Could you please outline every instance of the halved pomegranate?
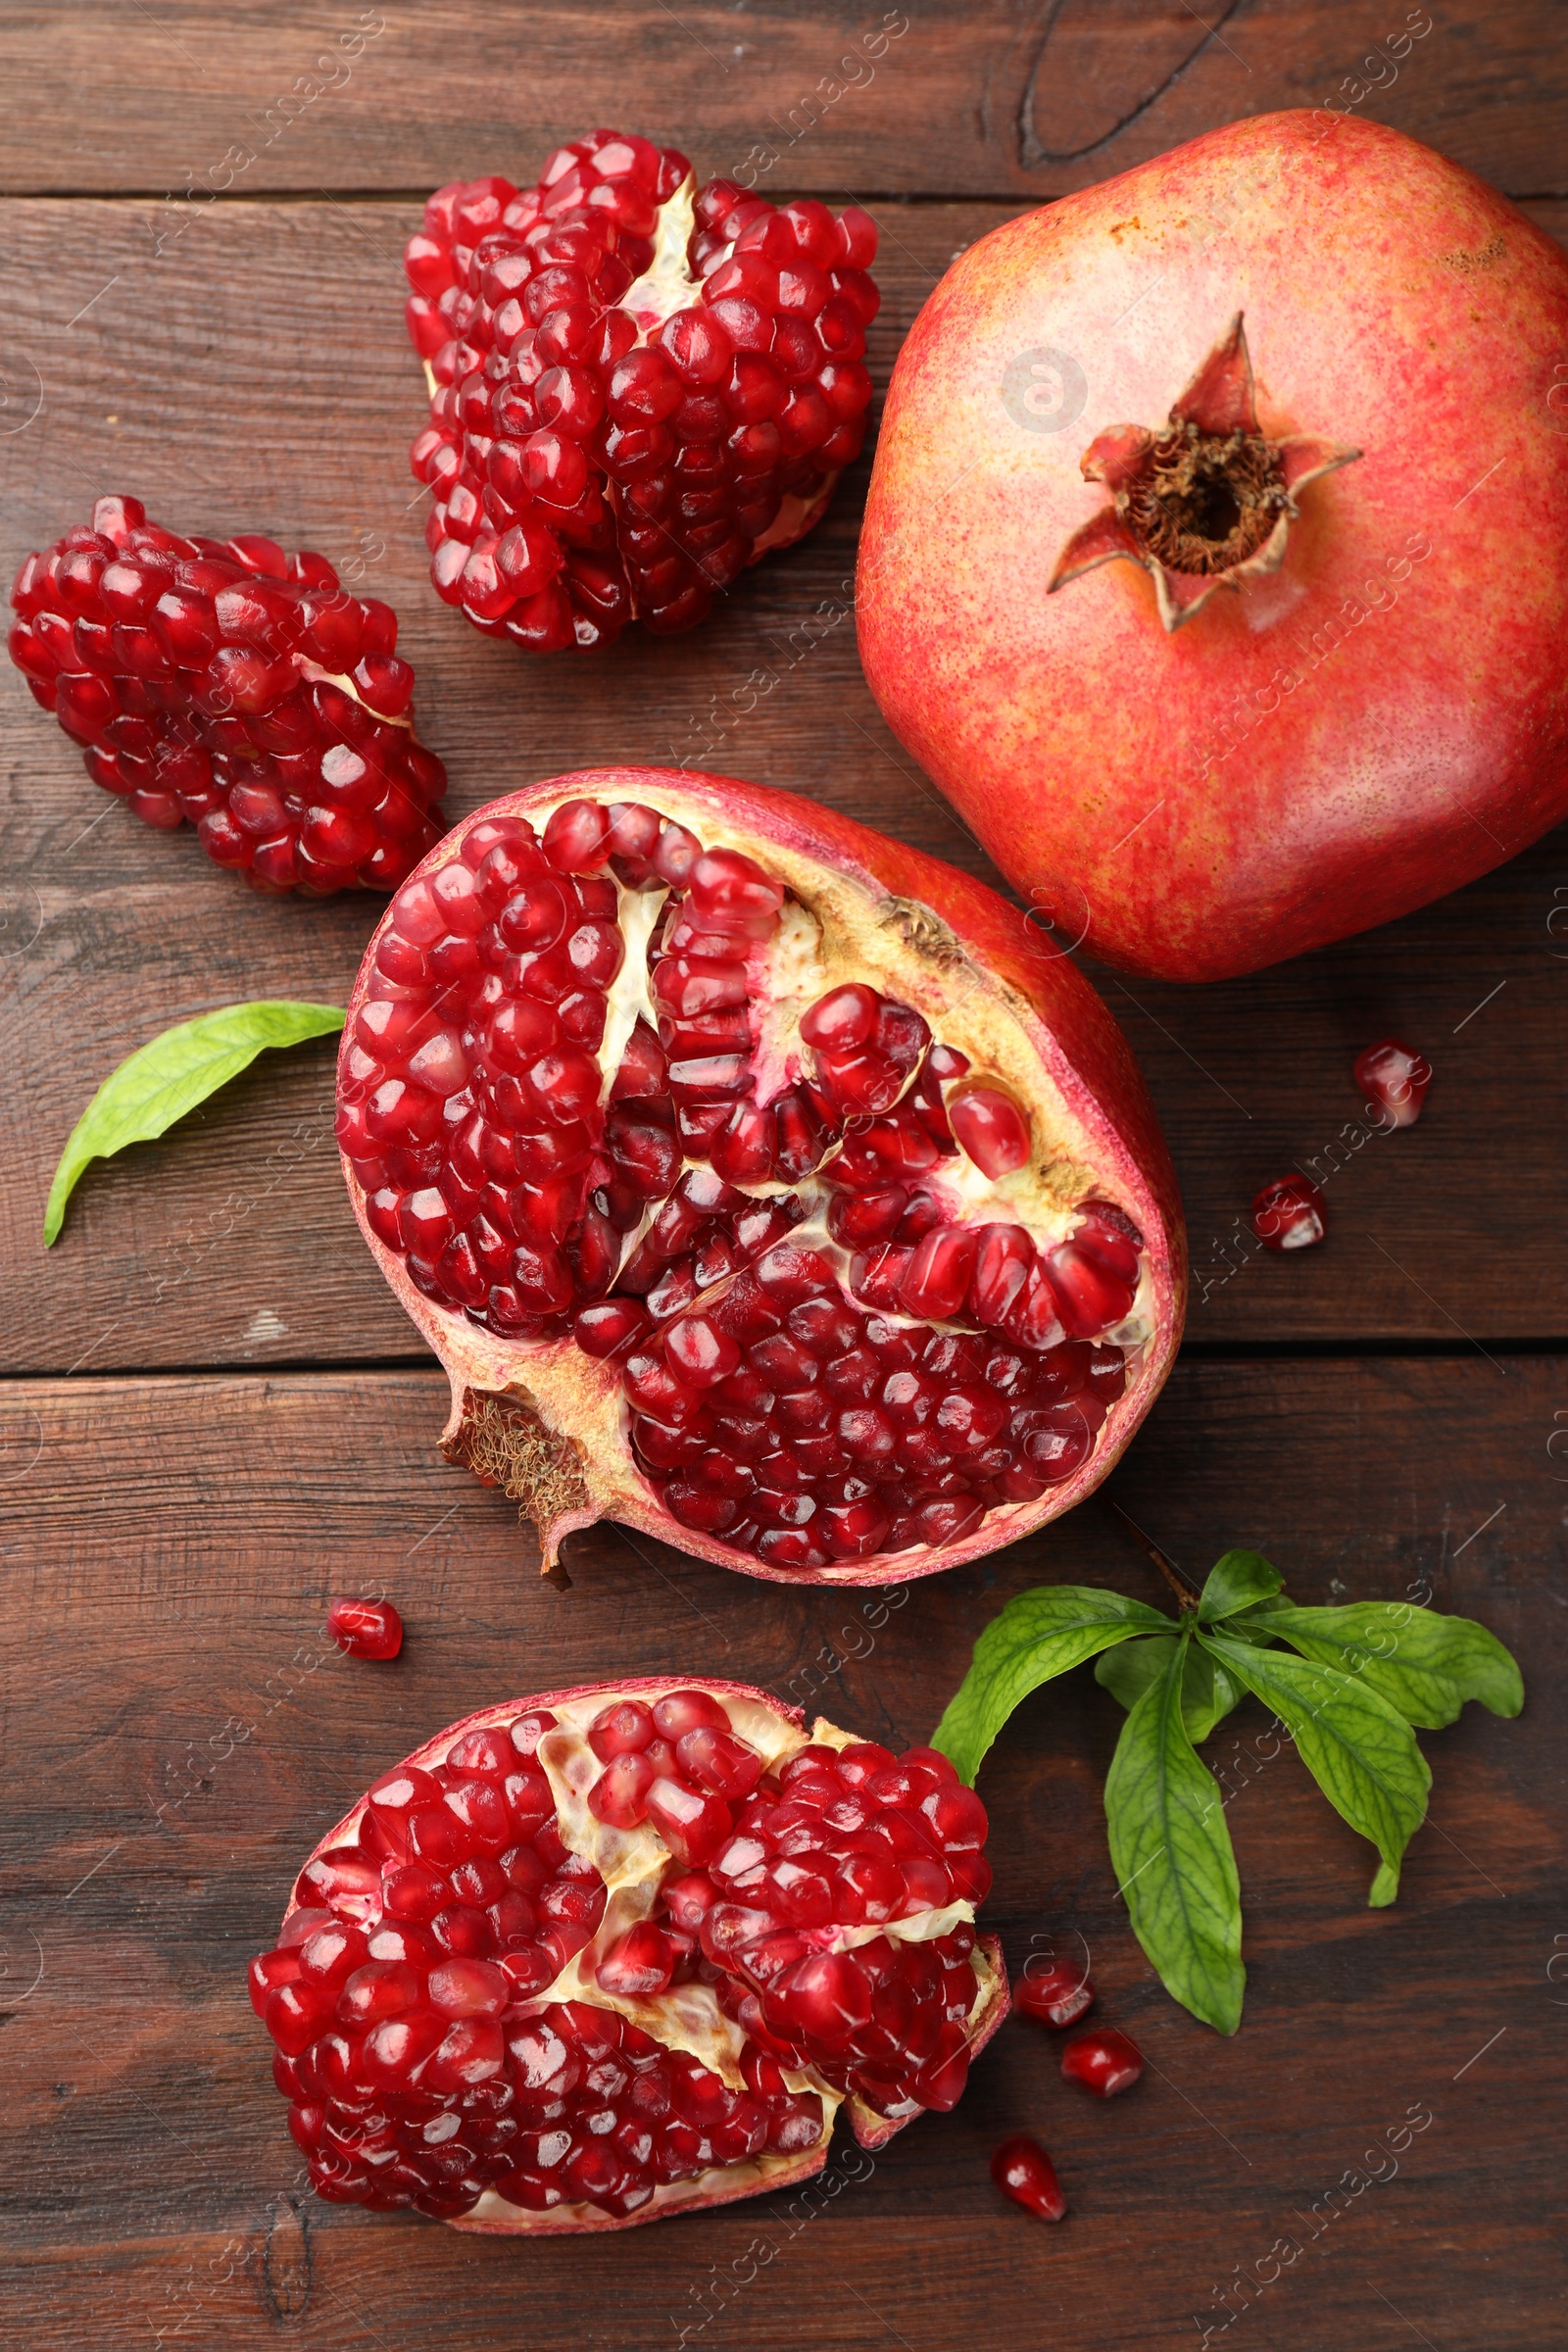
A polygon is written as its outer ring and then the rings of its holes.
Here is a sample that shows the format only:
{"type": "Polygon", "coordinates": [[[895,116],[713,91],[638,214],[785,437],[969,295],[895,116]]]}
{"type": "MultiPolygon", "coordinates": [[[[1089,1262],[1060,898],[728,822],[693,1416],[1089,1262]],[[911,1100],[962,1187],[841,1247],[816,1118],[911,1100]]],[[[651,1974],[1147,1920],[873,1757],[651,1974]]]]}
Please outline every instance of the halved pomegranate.
{"type": "Polygon", "coordinates": [[[337,1131],[354,1208],[382,1271],[453,1379],[446,1450],[524,1503],[552,1563],[564,1534],[607,1514],[748,1574],[880,1582],[926,1574],[996,1547],[1071,1505],[1105,1475],[1165,1378],[1179,1337],[1185,1257],[1174,1181],[1153,1115],[1119,1030],[1080,973],[1038,950],[1021,915],[978,883],[808,802],[733,780],[620,768],[555,778],[496,802],[451,832],[391,903],[354,989],[340,1062],[337,1131]]]}
{"type": "Polygon", "coordinates": [[[412,2207],[464,2229],[510,2234],[612,2229],[794,2183],[821,2170],[840,2104],[861,2145],[877,2146],[920,2113],[956,2104],[972,2059],[1009,2006],[1000,1945],[971,1925],[990,1884],[984,1806],[933,1749],[895,1755],[783,1705],[761,1690],[726,1681],[680,1687],[663,1680],[576,1689],[490,1707],[448,1729],[379,1779],[316,1850],[298,1878],[275,1948],[251,1962],[251,1998],[276,2044],[273,2075],[319,2195],[382,2210],[412,2207]]]}
{"type": "Polygon", "coordinates": [[[861,354],[881,298],[867,271],[878,242],[873,220],[853,205],[837,219],[814,198],[777,207],[722,178],[698,188],[687,158],[635,135],[603,129],[555,150],[532,190],[493,176],[439,188],[407,251],[409,333],[426,365],[431,421],[412,446],[413,471],[435,492],[427,529],[436,591],[483,630],[538,653],[604,645],[634,618],[664,634],[693,626],[746,566],[809,530],[861,443],[872,386],[861,354]]]}

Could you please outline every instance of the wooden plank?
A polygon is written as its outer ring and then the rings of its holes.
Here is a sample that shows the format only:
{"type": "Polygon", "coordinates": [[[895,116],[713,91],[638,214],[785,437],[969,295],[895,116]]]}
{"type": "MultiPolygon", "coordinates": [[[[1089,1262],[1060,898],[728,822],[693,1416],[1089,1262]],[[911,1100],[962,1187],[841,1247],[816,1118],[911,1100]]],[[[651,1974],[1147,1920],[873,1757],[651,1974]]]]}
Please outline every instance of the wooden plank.
{"type": "Polygon", "coordinates": [[[1276,109],[1323,106],[1374,115],[1430,141],[1514,193],[1560,192],[1565,64],[1553,0],[1460,0],[1441,10],[1349,0],[1218,0],[1200,15],[1152,0],[1062,0],[1021,12],[996,0],[849,11],[811,0],[735,11],[711,0],[671,10],[632,0],[592,7],[452,0],[442,10],[346,9],[332,22],[300,1],[235,16],[210,0],[171,0],[153,12],[93,0],[64,15],[39,4],[9,9],[1,48],[9,85],[28,94],[10,127],[2,183],[13,191],[397,190],[498,170],[532,177],[550,147],[598,122],[624,122],[683,148],[705,177],[720,172],[827,191],[1056,195],[1122,171],[1227,120],[1276,109]]]}
{"type": "Polygon", "coordinates": [[[1250,2338],[1277,2352],[1459,2344],[1531,2352],[1560,2332],[1561,2273],[1548,2219],[1563,2157],[1559,1719],[1565,1692],[1560,1468],[1547,1454],[1561,1384],[1553,1364],[1504,1363],[1184,1364],[1114,1488],[1125,1507],[1194,1572],[1230,1540],[1262,1546],[1301,1599],[1402,1594],[1481,1617],[1523,1656],[1531,1702],[1514,1725],[1476,1713],[1430,1740],[1435,1799],[1392,1912],[1363,1908],[1371,1859],[1249,1710],[1215,1740],[1248,1901],[1249,2006],[1240,2036],[1223,2044],[1165,1999],[1132,1941],[1109,1872],[1098,1800],[1117,1712],[1085,1673],[1025,1704],[985,1769],[999,1924],[1016,1969],[1040,1936],[1086,1936],[1103,2016],[1131,2029],[1152,2063],[1137,2092],[1103,2110],[1058,2084],[1056,2039],[1017,2021],[1004,2029],[952,2118],[924,2120],[870,2164],[847,2153],[820,2209],[767,2200],[610,2240],[520,2249],[316,2204],[302,2189],[241,1974],[275,1923],[293,1867],[375,1770],[471,1704],[586,1676],[705,1668],[765,1683],[896,1742],[927,1735],[980,1627],[1010,1594],[1042,1579],[1076,1578],[1159,1599],[1142,1555],[1095,1505],[977,1568],[915,1587],[879,1632],[846,1596],[761,1587],[604,1529],[572,1540],[570,1592],[539,1583],[506,1505],[434,1456],[440,1383],[426,1374],[12,1383],[0,1501],[13,1602],[6,1642],[11,1836],[0,1879],[7,2049],[3,2249],[14,2341],[69,2352],[146,2337],[261,2348],[285,2322],[308,2352],[429,2342],[647,2352],[688,2344],[944,2352],[978,2328],[999,2352],[1142,2352],[1259,2304],[1250,2338]],[[984,2168],[998,2139],[1028,2127],[1054,2148],[1074,2213],[1049,2236],[995,2197],[984,2168]],[[384,1582],[409,1619],[406,1654],[390,1669],[345,1662],[320,1632],[329,1593],[384,1582]],[[1396,2157],[1366,2154],[1412,2113],[1430,2117],[1396,2157]]]}
{"type": "MultiPolygon", "coordinates": [[[[418,673],[420,728],[450,763],[454,814],[534,776],[623,758],[748,773],[810,794],[995,880],[984,856],[880,721],[858,668],[853,630],[854,552],[866,462],[809,542],[748,575],[723,615],[683,639],[625,638],[597,663],[528,661],[483,640],[433,598],[404,446],[419,416],[418,385],[398,318],[396,254],[416,212],[411,205],[224,205],[156,257],[143,209],[124,203],[14,202],[6,215],[19,296],[34,306],[11,358],[29,357],[45,394],[15,448],[13,546],[45,544],[104,487],[135,487],[154,514],[186,528],[260,528],[321,548],[398,609],[418,673]]],[[[211,867],[191,834],[155,834],[93,789],[71,747],[5,664],[0,680],[7,796],[9,1050],[0,1077],[14,1154],[0,1223],[13,1291],[0,1357],[12,1370],[406,1356],[416,1345],[353,1234],[327,1142],[328,1047],[268,1058],[170,1141],[88,1176],[53,1257],[36,1241],[49,1177],[67,1133],[101,1076],[146,1036],[180,1017],[250,995],[345,1000],[376,903],[262,902],[211,867]]],[[[1385,1334],[1463,1343],[1568,1329],[1560,1286],[1542,1283],[1536,1237],[1564,1228],[1564,1160],[1538,1106],[1556,1098],[1565,932],[1561,843],[1549,841],[1438,908],[1258,978],[1194,993],[1100,976],[1155,1088],[1188,1199],[1198,1272],[1193,1336],[1223,1341],[1385,1334]],[[1392,1029],[1431,1052],[1441,1073],[1419,1130],[1366,1144],[1348,1069],[1359,1045],[1392,1029]],[[1258,1186],[1298,1159],[1329,1170],[1333,1243],[1315,1255],[1260,1264],[1238,1222],[1258,1186]]],[[[949,258],[1014,207],[882,205],[885,307],[872,334],[877,381],[949,258]]]]}

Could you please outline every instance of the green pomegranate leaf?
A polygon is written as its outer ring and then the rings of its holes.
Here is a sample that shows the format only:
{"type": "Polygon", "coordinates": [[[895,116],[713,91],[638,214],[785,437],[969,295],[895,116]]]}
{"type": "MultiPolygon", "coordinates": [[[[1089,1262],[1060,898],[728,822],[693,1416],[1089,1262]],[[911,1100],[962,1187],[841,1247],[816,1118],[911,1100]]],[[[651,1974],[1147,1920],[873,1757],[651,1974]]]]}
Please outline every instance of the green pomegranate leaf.
{"type": "Polygon", "coordinates": [[[1169,1645],[1175,1653],[1134,1705],[1121,1734],[1105,1783],[1104,1801],[1112,1863],[1140,1943],[1173,1997],[1221,2034],[1232,2034],[1240,2024],[1245,1979],[1239,1882],[1220,1790],[1196,1754],[1185,1724],[1184,1673],[1189,1637],[1184,1635],[1169,1645]]]}
{"type": "Polygon", "coordinates": [[[1226,1552],[1213,1567],[1204,1583],[1198,1612],[1200,1623],[1209,1625],[1268,1598],[1280,1590],[1283,1579],[1259,1553],[1244,1549],[1233,1549],[1226,1552]]]}
{"type": "Polygon", "coordinates": [[[1325,1608],[1266,1607],[1250,1623],[1270,1631],[1304,1655],[1357,1677],[1418,1727],[1433,1729],[1454,1722],[1466,1700],[1477,1700],[1498,1716],[1513,1717],[1521,1711],[1524,1695],[1520,1670],[1507,1649],[1485,1628],[1469,1619],[1443,1615],[1412,1604],[1369,1601],[1325,1608]]]}
{"type": "Polygon", "coordinates": [[[1376,1907],[1395,1899],[1402,1851],[1425,1815],[1431,1774],[1408,1723],[1391,1702],[1359,1678],[1330,1665],[1276,1650],[1259,1650],[1220,1633],[1202,1633],[1197,1638],[1288,1726],[1301,1758],[1327,1797],[1350,1826],[1376,1845],[1383,1861],[1369,1898],[1376,1907]]]}
{"type": "Polygon", "coordinates": [[[93,1158],[112,1156],[133,1142],[156,1139],[251,1063],[260,1052],[341,1031],[345,1015],[343,1008],[306,1003],[263,1001],[227,1006],[166,1030],[130,1054],[100,1086],[70,1137],[51,1184],[43,1223],[44,1247],[51,1247],[61,1231],[67,1202],[83,1170],[93,1158]]]}
{"type": "MultiPolygon", "coordinates": [[[[1183,1714],[1188,1736],[1195,1748],[1209,1737],[1217,1725],[1246,1695],[1241,1685],[1202,1649],[1189,1644],[1184,1670],[1183,1714]]],[[[1166,1671],[1178,1640],[1174,1633],[1127,1642],[1102,1653],[1095,1666],[1095,1678],[1130,1712],[1149,1687],[1166,1671]]]]}
{"type": "Polygon", "coordinates": [[[1159,1612],[1110,1591],[1073,1586],[1038,1588],[1015,1596],[978,1638],[968,1672],[938,1724],[932,1743],[949,1756],[963,1781],[972,1786],[987,1750],[1020,1700],[1043,1683],[1064,1673],[1110,1646],[1145,1635],[1171,1632],[1171,1620],[1159,1612]]]}

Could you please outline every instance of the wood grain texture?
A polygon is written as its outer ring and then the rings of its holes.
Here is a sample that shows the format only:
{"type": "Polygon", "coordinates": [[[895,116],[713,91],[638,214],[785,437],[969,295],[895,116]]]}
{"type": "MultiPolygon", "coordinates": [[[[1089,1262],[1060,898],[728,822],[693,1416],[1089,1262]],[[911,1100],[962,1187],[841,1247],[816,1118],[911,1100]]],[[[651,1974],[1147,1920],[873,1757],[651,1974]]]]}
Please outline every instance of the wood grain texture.
{"type": "MultiPolygon", "coordinates": [[[[853,632],[854,547],[868,465],[861,459],[821,528],[796,552],[756,568],[710,626],[657,643],[633,631],[600,660],[530,661],[482,639],[432,595],[406,449],[421,405],[400,319],[397,259],[414,205],[223,204],[161,252],[136,203],[17,202],[6,208],[18,304],[34,305],[8,357],[14,380],[35,368],[42,405],[9,442],[8,561],[53,537],[104,488],[134,488],[157,517],[192,529],[257,528],[319,548],[401,612],[422,732],[449,763],[454,815],[537,776],[622,758],[749,774],[809,794],[996,881],[985,857],[884,726],[862,681],[853,632]]],[[[10,1006],[0,1102],[14,1155],[0,1201],[0,1248],[11,1287],[0,1362],[19,1371],[409,1356],[418,1347],[353,1234],[328,1140],[329,1049],[268,1057],[172,1138],[88,1174],[50,1257],[36,1239],[51,1171],[77,1114],[108,1069],[156,1030],[219,1004],[267,995],[344,1002],[378,901],[264,902],[211,866],[191,833],[156,834],[91,786],[74,750],[6,664],[0,678],[5,844],[0,976],[10,1006]]],[[[1446,1342],[1548,1336],[1568,1330],[1568,1298],[1519,1235],[1561,1232],[1568,1217],[1563,1156],[1543,1105],[1559,1102],[1561,996],[1568,969],[1568,876],[1560,834],[1452,899],[1376,933],[1243,982],[1192,992],[1097,974],[1148,1072],[1176,1156],[1193,1231],[1196,1338],[1218,1341],[1392,1335],[1446,1342]],[[1415,1133],[1366,1143],[1348,1068],[1359,1046],[1392,1030],[1427,1049],[1440,1074],[1415,1133]],[[1301,1259],[1262,1262],[1244,1226],[1252,1193],[1297,1160],[1331,1171],[1332,1245],[1301,1259]]],[[[913,315],[953,255],[1016,207],[885,204],[873,367],[880,384],[913,315]]]]}
{"type": "Polygon", "coordinates": [[[977,1631],[1009,1595],[1046,1577],[1099,1582],[1157,1601],[1152,1570],[1096,1504],[985,1564],[919,1587],[873,1632],[874,1601],[757,1586],[605,1529],[571,1540],[569,1592],[539,1583],[507,1505],[435,1458],[440,1383],[425,1374],[12,1383],[1,1533],[13,1603],[6,1657],[12,1799],[0,1903],[8,2092],[1,2162],[10,2340],[65,2352],[157,2335],[204,2346],[571,2348],[664,2352],[684,2324],[704,2352],[832,2347],[945,2352],[978,2328],[997,2352],[1145,2352],[1225,2320],[1212,2289],[1255,2270],[1286,2235],[1302,2248],[1265,2289],[1242,2338],[1276,2352],[1398,2352],[1413,2326],[1434,2345],[1538,2352],[1560,2321],[1561,2272],[1549,2226],[1562,2140],[1561,1913],[1562,1486],[1546,1448],[1560,1391],[1554,1365],[1184,1365],[1113,1488],[1126,1509],[1194,1572],[1233,1539],[1267,1550],[1299,1599],[1409,1595],[1479,1617],[1523,1655],[1530,1701],[1512,1725],[1477,1712],[1427,1741],[1436,1790],[1394,1911],[1363,1907],[1373,1861],[1249,1707],[1209,1746],[1227,1793],[1248,1912],[1249,2007],[1240,2036],[1224,2043],[1168,2002],[1133,1942],[1108,1866],[1098,1794],[1119,1715],[1086,1671],[1024,1704],[982,1774],[998,1878],[990,1909],[1016,1970],[1043,1938],[1087,1938],[1102,2015],[1134,2033],[1152,2064],[1137,2091],[1103,2109],[1058,2082],[1058,2038],[1014,2020],[980,2062],[961,2107],[903,2133],[875,2163],[841,2155],[817,2219],[775,2198],[607,2241],[518,2248],[316,2203],[303,2189],[242,1981],[306,1852],[376,1771],[471,1705],[599,1674],[709,1670],[756,1680],[897,1743],[928,1735],[977,1631]],[[1074,2210],[1050,2233],[1001,2202],[985,2176],[992,2145],[1026,2127],[1052,2145],[1074,2210]],[[320,1630],[330,1592],[384,1585],[408,1617],[406,1653],[390,1669],[345,1662],[320,1630]],[[1376,2185],[1366,2151],[1413,2109],[1432,2117],[1376,2185]]]}
{"type": "Polygon", "coordinates": [[[499,170],[531,178],[551,146],[602,121],[641,129],[688,152],[704,177],[722,172],[817,191],[1052,196],[1103,178],[1238,116],[1315,105],[1367,113],[1430,141],[1514,194],[1561,194],[1565,63],[1555,0],[1461,0],[1430,10],[1399,0],[1218,0],[1197,12],[1159,0],[924,0],[908,9],[774,0],[739,12],[716,1],[511,6],[507,0],[447,0],[447,5],[221,7],[216,0],[166,0],[155,11],[90,0],[65,14],[41,4],[9,8],[0,44],[9,85],[28,95],[9,124],[2,184],[12,191],[197,190],[388,191],[499,170]]]}
{"type": "MultiPolygon", "coordinates": [[[[927,1736],[980,1628],[1015,1591],[1069,1577],[1159,1598],[1145,1562],[1099,1504],[974,1568],[874,1602],[757,1585],[607,1528],[571,1541],[569,1592],[541,1583],[510,1507],[436,1454],[445,1393],[355,1235],[329,1145],[330,1050],[267,1057],[172,1138],[88,1174],[51,1256],[37,1239],[50,1169],[91,1089],[153,1030],[240,997],[345,998],[377,902],[264,903],[104,799],[8,666],[0,674],[0,1112],[8,1154],[0,1195],[0,1690],[9,1803],[0,1837],[0,2262],[8,2342],[37,2352],[173,2343],[227,2351],[673,2352],[1152,2352],[1206,2341],[1236,2352],[1532,2352],[1562,2339],[1564,1695],[1562,1355],[1564,1339],[1561,1008],[1568,899],[1563,834],[1407,922],[1243,983],[1191,993],[1098,975],[1151,1079],[1185,1187],[1197,1271],[1188,1354],[1111,1486],[1117,1500],[1192,1571],[1237,1541],[1270,1553],[1302,1600],[1400,1594],[1480,1617],[1522,1655],[1531,1696],[1516,1725],[1477,1713],[1426,1740],[1437,1787],[1394,1911],[1363,1907],[1372,1862],[1250,1705],[1213,1741],[1247,1896],[1247,2022],[1225,2044],[1168,2002],[1133,1942],[1106,1859],[1099,1792],[1119,1719],[1086,1672],[1026,1703],[986,1767],[998,1924],[1016,1969],[1041,1938],[1086,1938],[1104,2016],[1132,2029],[1152,2064],[1137,2091],[1103,2109],[1060,2084],[1056,2037],[1009,2024],[957,2110],[833,2167],[821,2198],[755,2203],[592,2245],[507,2246],[318,2203],[304,2183],[242,1984],[302,1856],[380,1767],[477,1701],[605,1673],[709,1670],[759,1680],[874,1737],[927,1736]],[[1391,1030],[1431,1052],[1439,1078],[1413,1134],[1357,1141],[1351,1055],[1391,1030]],[[1298,1262],[1265,1261],[1237,1238],[1251,1193],[1294,1162],[1327,1176],[1331,1242],[1298,1262]],[[1002,2203],[985,2175],[993,2145],[1026,2128],[1054,2148],[1073,2214],[1049,2232],[1002,2203]],[[385,1586],[411,1628],[394,1667],[351,1666],[323,1639],[328,1597],[385,1586]],[[1368,2154],[1409,2116],[1430,2116],[1396,2158],[1368,2154]],[[1408,1343],[1446,1358],[1347,1353],[1408,1343]]],[[[498,169],[527,179],[557,138],[625,120],[775,195],[869,198],[882,229],[876,381],[952,256],[1019,209],[1097,181],[1240,114],[1333,103],[1429,138],[1568,237],[1568,56],[1554,0],[1369,9],[1355,0],[944,0],[861,13],[816,0],[232,6],[83,1],[4,11],[0,54],[13,96],[0,171],[0,557],[11,563],[119,488],[187,529],[261,529],[321,550],[402,614],[424,735],[449,762],[455,815],[520,782],[607,758],[735,771],[809,794],[988,877],[986,858],[879,721],[854,653],[853,573],[865,462],[810,541],[750,575],[715,621],[688,638],[532,664],[481,640],[432,597],[406,451],[422,408],[401,322],[401,245],[437,181],[498,169]]]]}

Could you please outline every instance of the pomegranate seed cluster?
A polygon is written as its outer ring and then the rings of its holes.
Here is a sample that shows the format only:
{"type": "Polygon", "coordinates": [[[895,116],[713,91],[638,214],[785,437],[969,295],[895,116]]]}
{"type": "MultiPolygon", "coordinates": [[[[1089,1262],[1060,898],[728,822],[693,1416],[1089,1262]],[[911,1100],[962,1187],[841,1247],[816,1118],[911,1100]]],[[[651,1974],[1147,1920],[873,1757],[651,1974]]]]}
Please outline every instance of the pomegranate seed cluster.
{"type": "Polygon", "coordinates": [[[687,159],[636,136],[603,129],[555,151],[532,191],[494,176],[440,188],[407,250],[409,331],[431,375],[431,422],[412,446],[414,474],[436,491],[427,530],[436,591],[483,629],[541,653],[609,643],[633,616],[658,632],[689,628],[764,548],[799,537],[860,447],[871,385],[861,355],[880,298],[866,270],[877,249],[874,223],[854,206],[837,219],[813,199],[777,208],[722,179],[696,192],[687,159]]]}
{"type": "Polygon", "coordinates": [[[983,1990],[968,1915],[989,1885],[983,1806],[932,1750],[902,1758],[871,1744],[800,1746],[772,1772],[711,1691],[689,1689],[579,1710],[587,1731],[542,1707],[459,1739],[440,1763],[400,1765],[369,1789],[355,1841],[326,1848],[302,1872],[278,1946],[251,1963],[251,1997],[275,2045],[273,2073],[317,2190],[326,2198],[455,2219],[488,2193],[540,2214],[566,2204],[623,2220],[651,2203],[659,2189],[752,2164],[747,2185],[766,2185],[768,2158],[794,2158],[823,2147],[837,2097],[856,2092],[885,2124],[955,2104],[963,2086],[983,1990]],[[575,1757],[588,1760],[587,1802],[557,1797],[539,1750],[571,1788],[575,1757]],[[597,1860],[598,1854],[636,1920],[619,1930],[597,1860]],[[688,2046],[706,2022],[708,2066],[688,2046]]]}
{"type": "Polygon", "coordinates": [[[337,1131],[375,1233],[425,1296],[506,1339],[573,1339],[587,1354],[620,1363],[633,1459],[676,1521],[790,1572],[962,1540],[990,1510],[1034,1500],[1080,1470],[1126,1380],[1127,1355],[1111,1337],[1133,1310],[1143,1237],[1113,1202],[1085,1200],[1067,1239],[1041,1246],[1022,1224],[975,1220],[949,1192],[965,1166],[994,1181],[1027,1164],[1033,1146],[1027,1111],[931,1034],[922,1015],[857,981],[830,990],[806,1009],[767,1100],[758,1100],[775,943],[798,908],[762,867],[638,804],[574,800],[556,808],[539,838],[523,817],[485,818],[467,830],[456,858],[398,893],[341,1065],[337,1131]]]}
{"type": "Polygon", "coordinates": [[[621,1829],[649,1820],[686,1870],[665,1881],[657,1912],[612,1945],[597,1969],[600,1986],[618,1993],[661,1992],[696,1978],[715,1984],[721,2008],[775,2061],[814,2072],[892,2119],[955,2105],[967,2080],[969,2019],[976,1995],[973,1929],[962,1919],[937,1937],[911,1941],[879,1930],[984,1899],[993,1875],[981,1852],[988,1827],[984,1806],[938,1751],[920,1748],[899,1759],[876,1743],[806,1746],[765,1779],[760,1754],[733,1732],[726,1710],[704,1691],[676,1691],[651,1709],[634,1699],[605,1709],[588,1734],[605,1768],[587,1797],[594,1816],[621,1829]],[[852,1948],[836,1948],[845,1931],[864,1933],[852,1948]]]}
{"type": "Polygon", "coordinates": [[[387,605],[347,595],[326,559],[307,551],[291,557],[267,537],[182,538],[146,521],[142,504],[126,497],[98,500],[91,528],[76,525],[48,551],[27,556],[15,579],[10,652],[39,703],[83,749],[88,773],[146,822],[166,830],[193,821],[207,855],[265,893],[395,889],[438,839],[446,771],[407,722],[415,673],[396,654],[397,617],[387,605]]]}

